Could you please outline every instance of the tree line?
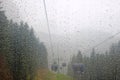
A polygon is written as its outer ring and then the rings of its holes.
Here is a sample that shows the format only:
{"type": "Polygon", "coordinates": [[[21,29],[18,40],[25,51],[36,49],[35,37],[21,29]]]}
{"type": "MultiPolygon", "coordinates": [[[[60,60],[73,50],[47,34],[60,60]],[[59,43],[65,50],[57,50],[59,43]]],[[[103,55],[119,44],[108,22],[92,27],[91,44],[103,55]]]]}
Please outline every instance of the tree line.
{"type": "Polygon", "coordinates": [[[112,44],[108,52],[107,50],[104,54],[99,52],[98,54],[95,50],[96,49],[93,49],[90,55],[91,56],[83,56],[81,52],[79,51],[77,55],[72,57],[72,59],[69,64],[68,67],[68,75],[72,76],[72,78],[74,74],[71,66],[73,65],[71,64],[78,63],[82,63],[86,66],[85,67],[84,73],[79,75],[80,79],[81,80],[120,80],[120,41],[117,43],[112,44]]]}
{"type": "Polygon", "coordinates": [[[0,6],[0,80],[33,80],[35,77],[36,73],[39,68],[48,68],[47,53],[46,47],[45,47],[44,43],[40,42],[40,40],[35,36],[34,31],[32,28],[30,28],[28,24],[21,21],[19,24],[12,21],[13,20],[8,20],[5,14],[5,12],[0,6]]]}

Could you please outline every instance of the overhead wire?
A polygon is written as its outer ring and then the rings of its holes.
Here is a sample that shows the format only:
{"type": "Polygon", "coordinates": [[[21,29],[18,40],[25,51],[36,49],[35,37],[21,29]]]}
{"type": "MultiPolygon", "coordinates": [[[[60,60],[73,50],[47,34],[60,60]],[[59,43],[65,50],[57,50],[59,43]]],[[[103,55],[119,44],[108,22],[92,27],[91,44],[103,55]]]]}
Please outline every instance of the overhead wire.
{"type": "Polygon", "coordinates": [[[116,36],[120,34],[120,32],[117,32],[117,33],[111,36],[99,43],[93,47],[95,49],[97,47],[110,40],[116,36]]]}
{"type": "Polygon", "coordinates": [[[44,0],[43,1],[44,7],[46,20],[48,29],[49,36],[50,40],[49,40],[52,53],[54,59],[54,52],[53,47],[51,34],[49,22],[48,17],[47,9],[46,5],[46,1],[44,0]]]}

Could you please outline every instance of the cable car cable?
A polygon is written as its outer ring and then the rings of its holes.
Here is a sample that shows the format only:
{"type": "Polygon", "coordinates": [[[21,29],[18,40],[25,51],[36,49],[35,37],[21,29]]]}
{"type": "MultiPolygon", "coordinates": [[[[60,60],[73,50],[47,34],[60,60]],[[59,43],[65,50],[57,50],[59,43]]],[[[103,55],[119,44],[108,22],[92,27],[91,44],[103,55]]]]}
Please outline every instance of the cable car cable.
{"type": "Polygon", "coordinates": [[[107,41],[108,41],[116,36],[120,34],[120,32],[117,33],[109,37],[103,41],[93,47],[94,49],[102,44],[107,41]]]}
{"type": "Polygon", "coordinates": [[[50,40],[49,39],[50,43],[51,49],[53,57],[54,59],[54,54],[53,47],[51,34],[49,22],[48,17],[46,6],[46,2],[47,1],[43,0],[44,7],[46,20],[47,22],[48,31],[50,40]]]}

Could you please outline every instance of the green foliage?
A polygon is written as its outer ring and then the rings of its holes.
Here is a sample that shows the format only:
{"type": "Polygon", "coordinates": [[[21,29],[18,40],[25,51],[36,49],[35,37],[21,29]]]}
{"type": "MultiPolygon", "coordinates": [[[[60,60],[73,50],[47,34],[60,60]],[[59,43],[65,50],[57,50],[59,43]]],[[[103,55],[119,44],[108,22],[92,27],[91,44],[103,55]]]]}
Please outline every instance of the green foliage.
{"type": "Polygon", "coordinates": [[[81,80],[119,80],[120,78],[120,42],[119,42],[115,44],[114,44],[110,47],[109,52],[107,52],[103,54],[96,54],[95,49],[92,50],[90,57],[85,56],[83,57],[79,56],[79,59],[77,54],[77,56],[73,56],[73,57],[70,63],[69,62],[68,71],[68,75],[73,76],[73,72],[71,68],[72,64],[77,62],[79,61],[80,63],[82,59],[82,63],[86,64],[85,65],[85,70],[84,74],[80,75],[81,80]]]}
{"type": "MultiPolygon", "coordinates": [[[[5,65],[7,65],[9,69],[12,76],[13,80],[27,80],[28,74],[30,78],[28,79],[33,80],[38,69],[42,67],[47,68],[47,51],[45,45],[41,42],[40,41],[35,35],[33,29],[29,28],[29,25],[27,23],[21,22],[20,21],[20,25],[19,25],[11,20],[12,21],[8,21],[4,13],[4,11],[0,11],[0,56],[6,57],[5,58],[6,60],[5,65]]],[[[1,77],[0,79],[1,80],[1,77]]]]}

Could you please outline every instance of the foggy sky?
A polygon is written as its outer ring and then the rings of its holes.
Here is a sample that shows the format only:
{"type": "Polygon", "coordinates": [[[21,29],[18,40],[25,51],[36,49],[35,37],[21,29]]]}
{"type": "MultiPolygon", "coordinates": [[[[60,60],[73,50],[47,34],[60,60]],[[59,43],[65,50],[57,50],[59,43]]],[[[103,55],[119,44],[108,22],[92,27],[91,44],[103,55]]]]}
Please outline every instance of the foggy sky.
{"type": "MultiPolygon", "coordinates": [[[[46,4],[48,15],[49,22],[50,26],[50,30],[52,35],[52,40],[54,47],[54,52],[57,56],[58,54],[62,56],[67,55],[76,54],[78,50],[80,50],[84,53],[82,54],[88,54],[92,47],[109,37],[120,31],[120,0],[46,0],[46,4]]],[[[44,11],[43,1],[41,0],[2,0],[5,7],[3,8],[6,10],[6,14],[8,17],[8,19],[13,19],[18,22],[21,20],[25,21],[26,22],[31,26],[34,28],[36,34],[40,39],[42,41],[47,45],[48,52],[51,53],[50,50],[50,46],[48,32],[48,28],[46,24],[45,12],[44,11]]],[[[103,50],[107,50],[108,48],[111,44],[109,44],[117,41],[120,40],[120,34],[113,39],[105,43],[99,47],[98,46],[99,51],[103,50]]]]}

